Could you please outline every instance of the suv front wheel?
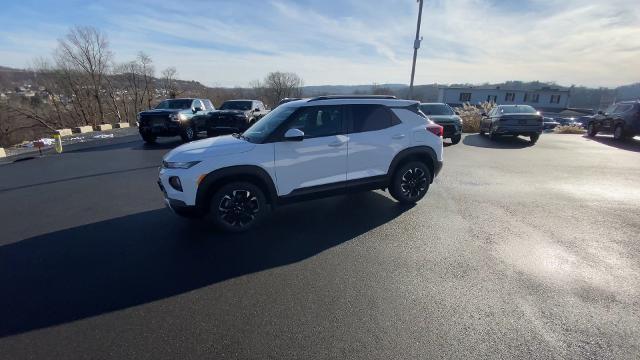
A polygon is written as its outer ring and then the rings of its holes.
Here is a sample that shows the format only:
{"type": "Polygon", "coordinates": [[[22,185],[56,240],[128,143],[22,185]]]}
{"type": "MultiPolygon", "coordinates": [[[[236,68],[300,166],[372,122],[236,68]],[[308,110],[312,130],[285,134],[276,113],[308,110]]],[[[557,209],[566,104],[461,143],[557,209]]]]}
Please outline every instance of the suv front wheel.
{"type": "Polygon", "coordinates": [[[431,172],[424,162],[412,161],[400,167],[393,175],[389,189],[392,196],[399,202],[403,204],[414,204],[423,198],[428,191],[432,176],[431,172]]]}
{"type": "Polygon", "coordinates": [[[223,186],[215,193],[211,199],[208,217],[216,226],[222,230],[230,232],[241,232],[249,230],[257,225],[267,212],[268,208],[265,196],[260,188],[249,182],[233,182],[223,186]]]}

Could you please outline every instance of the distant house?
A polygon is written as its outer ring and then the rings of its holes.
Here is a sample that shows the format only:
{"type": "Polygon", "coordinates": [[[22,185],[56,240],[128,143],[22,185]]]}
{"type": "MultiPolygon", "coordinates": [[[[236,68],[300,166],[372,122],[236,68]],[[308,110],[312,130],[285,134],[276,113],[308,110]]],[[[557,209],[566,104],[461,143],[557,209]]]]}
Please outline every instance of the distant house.
{"type": "Polygon", "coordinates": [[[439,88],[439,102],[443,102],[455,107],[462,106],[463,103],[478,104],[484,102],[492,102],[499,105],[509,105],[524,104],[529,105],[541,111],[558,112],[569,107],[570,91],[567,89],[563,89],[555,87],[542,87],[538,89],[523,90],[519,89],[513,89],[497,86],[471,86],[469,87],[443,87],[439,88]]]}

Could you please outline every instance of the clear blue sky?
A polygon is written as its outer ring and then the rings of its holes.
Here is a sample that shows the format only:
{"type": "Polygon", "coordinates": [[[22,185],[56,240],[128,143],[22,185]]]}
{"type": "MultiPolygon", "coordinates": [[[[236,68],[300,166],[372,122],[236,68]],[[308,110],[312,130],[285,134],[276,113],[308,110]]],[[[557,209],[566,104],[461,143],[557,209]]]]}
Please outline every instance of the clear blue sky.
{"type": "MultiPolygon", "coordinates": [[[[180,78],[198,80],[208,85],[241,86],[274,70],[298,72],[308,85],[337,84],[408,83],[417,10],[416,0],[312,0],[172,1],[49,1],[22,0],[4,2],[0,16],[0,65],[26,68],[35,57],[50,56],[60,38],[74,25],[92,25],[107,33],[116,62],[131,60],[139,50],[151,56],[158,71],[169,66],[176,66],[180,78]]],[[[420,50],[416,83],[473,83],[521,80],[557,81],[562,84],[581,84],[593,86],[611,86],[640,81],[640,8],[636,0],[425,0],[425,14],[423,22],[424,47],[420,50]]]]}

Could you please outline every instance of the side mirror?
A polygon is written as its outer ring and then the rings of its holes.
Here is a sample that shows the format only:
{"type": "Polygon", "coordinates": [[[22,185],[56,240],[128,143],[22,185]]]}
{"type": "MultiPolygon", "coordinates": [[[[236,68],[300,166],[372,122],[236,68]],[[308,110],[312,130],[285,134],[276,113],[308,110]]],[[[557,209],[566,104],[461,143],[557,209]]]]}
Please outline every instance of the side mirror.
{"type": "Polygon", "coordinates": [[[287,141],[302,141],[304,138],[304,132],[298,129],[294,128],[287,130],[285,134],[284,135],[284,140],[287,141]]]}
{"type": "Polygon", "coordinates": [[[482,112],[481,115],[483,117],[487,117],[487,113],[486,112],[482,112]]]}
{"type": "Polygon", "coordinates": [[[257,112],[261,111],[257,108],[256,108],[252,111],[257,112]]]}
{"type": "Polygon", "coordinates": [[[600,115],[604,115],[604,112],[602,111],[598,111],[597,114],[600,115]]]}
{"type": "Polygon", "coordinates": [[[204,110],[200,107],[196,107],[193,109],[193,113],[195,113],[204,110]]]}

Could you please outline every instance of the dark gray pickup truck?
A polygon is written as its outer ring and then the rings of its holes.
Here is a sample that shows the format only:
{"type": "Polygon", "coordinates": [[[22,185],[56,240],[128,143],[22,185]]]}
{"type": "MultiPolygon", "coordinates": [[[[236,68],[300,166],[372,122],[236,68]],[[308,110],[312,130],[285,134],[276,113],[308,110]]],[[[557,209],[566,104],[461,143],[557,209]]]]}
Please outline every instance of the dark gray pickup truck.
{"type": "Polygon", "coordinates": [[[224,102],[217,111],[209,113],[203,117],[208,136],[215,136],[226,133],[243,132],[269,112],[261,101],[257,100],[230,100],[224,102]]]}
{"type": "Polygon", "coordinates": [[[138,113],[139,132],[144,141],[148,143],[154,143],[158,137],[163,137],[180,136],[184,142],[188,142],[197,138],[197,133],[201,131],[206,131],[204,117],[216,110],[209,99],[201,99],[185,98],[183,99],[168,99],[161,102],[152,110],[145,111],[138,113]]]}

